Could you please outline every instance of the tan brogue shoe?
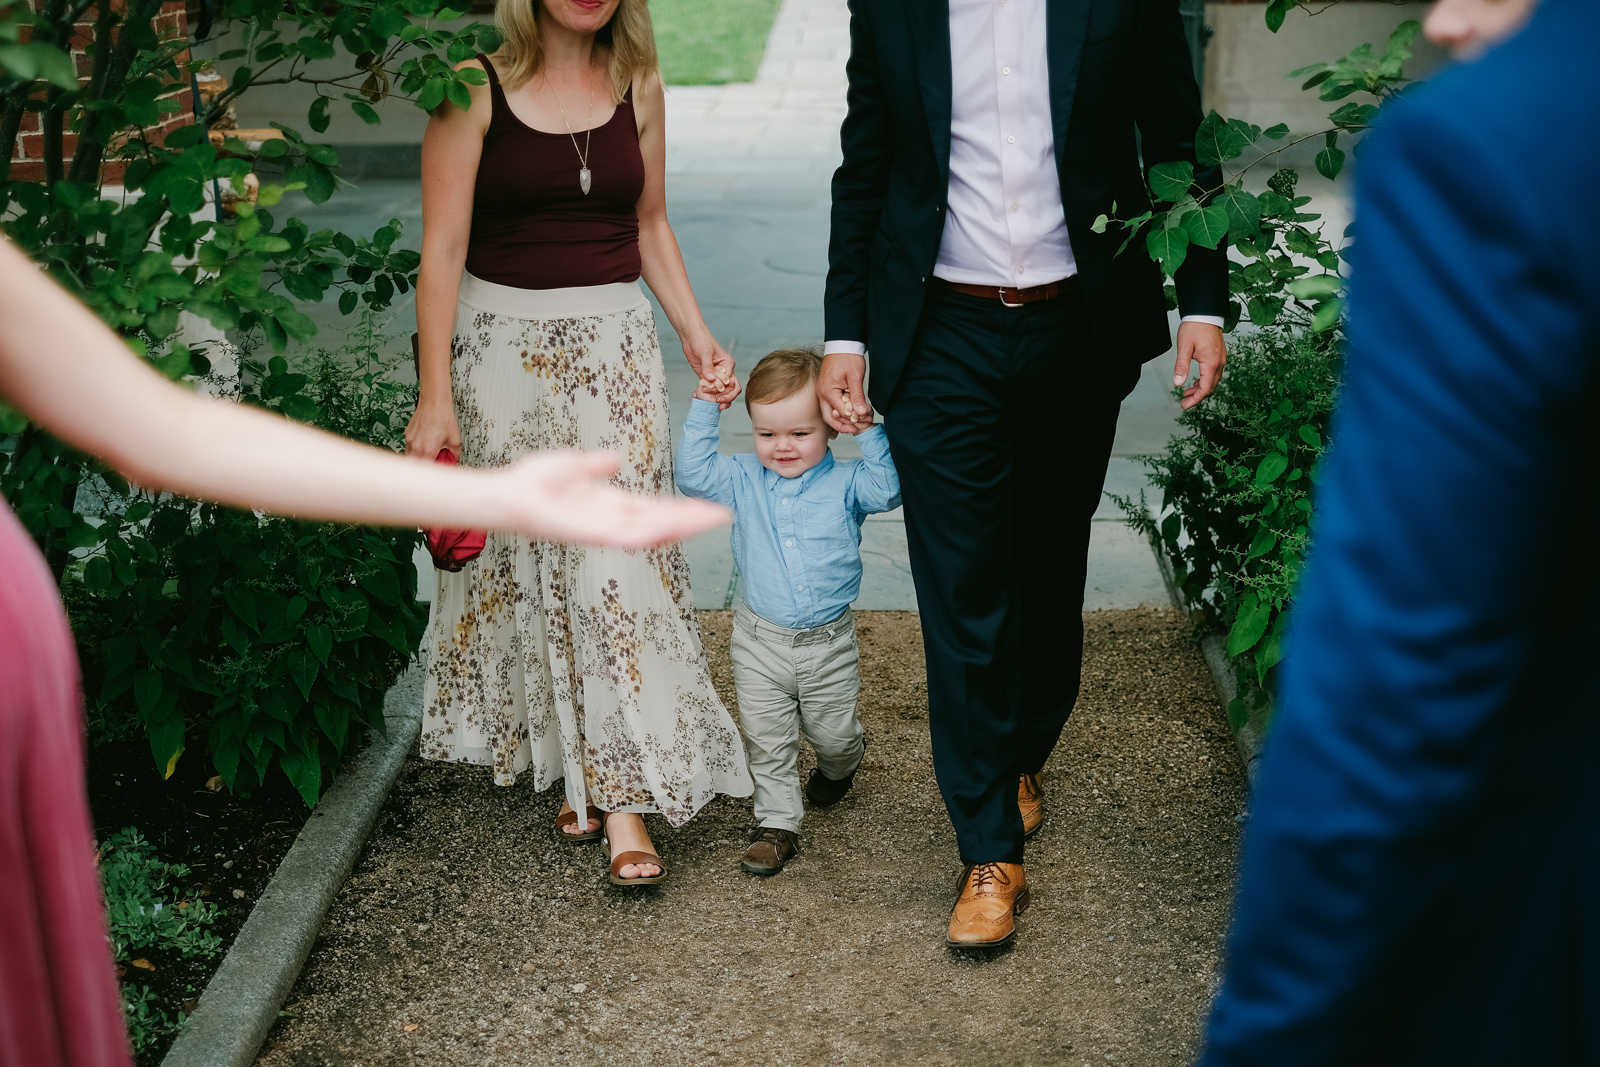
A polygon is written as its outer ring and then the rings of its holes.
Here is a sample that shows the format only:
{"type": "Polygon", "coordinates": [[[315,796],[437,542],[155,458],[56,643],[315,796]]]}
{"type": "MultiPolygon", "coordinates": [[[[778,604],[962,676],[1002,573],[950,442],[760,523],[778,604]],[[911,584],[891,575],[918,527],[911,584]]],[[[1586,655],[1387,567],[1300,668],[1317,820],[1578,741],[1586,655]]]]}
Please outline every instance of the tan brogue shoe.
{"type": "Polygon", "coordinates": [[[1039,829],[1042,824],[1044,805],[1044,799],[1037,775],[1025,774],[1021,776],[1018,793],[1018,802],[1023,821],[1025,836],[1030,836],[1039,829]]]}
{"type": "Polygon", "coordinates": [[[1003,862],[967,864],[949,922],[946,944],[952,948],[996,948],[1009,943],[1015,935],[1015,918],[1021,914],[1029,902],[1029,892],[1023,865],[1003,862]]]}

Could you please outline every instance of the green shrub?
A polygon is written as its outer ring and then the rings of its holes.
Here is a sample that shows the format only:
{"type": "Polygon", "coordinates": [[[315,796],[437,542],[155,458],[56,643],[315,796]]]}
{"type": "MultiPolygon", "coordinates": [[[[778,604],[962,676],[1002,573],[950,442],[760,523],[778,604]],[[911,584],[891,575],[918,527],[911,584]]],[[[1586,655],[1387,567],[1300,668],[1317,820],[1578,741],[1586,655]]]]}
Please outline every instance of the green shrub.
{"type": "MultiPolygon", "coordinates": [[[[377,124],[376,103],[399,96],[430,112],[448,99],[465,108],[485,73],[453,65],[499,42],[486,25],[441,28],[470,10],[456,0],[227,0],[210,8],[239,44],[216,58],[230,85],[193,124],[157,135],[203,62],[188,60],[194,41],[159,37],[161,0],[0,0],[0,214],[9,238],[168,378],[205,377],[209,364],[180,331],[184,311],[210,322],[205,335],[256,338],[277,357],[246,371],[240,399],[380,445],[396,443],[406,398],[370,366],[346,378],[337,359],[290,367],[284,354],[317,331],[303,305],[335,298],[342,315],[382,310],[415,284],[420,256],[398,245],[398,223],[367,236],[312,229],[296,217],[275,217],[291,191],[320,205],[338,191],[337,152],[287,126],[254,149],[230,133],[214,146],[205,127],[256,86],[299,82],[315,89],[305,122],[314,135],[327,132],[335,105],[377,124]],[[13,180],[11,163],[25,121],[37,125],[44,182],[13,180]],[[231,219],[207,198],[225,183],[241,194],[252,170],[264,177],[255,206],[240,203],[231,219]],[[102,165],[123,162],[125,198],[101,198],[102,165]]],[[[0,405],[0,489],[38,543],[62,588],[82,657],[91,724],[105,738],[146,737],[157,765],[169,774],[187,747],[204,745],[229,786],[246,792],[278,765],[310,803],[367,725],[381,729],[380,695],[419,640],[425,617],[416,605],[410,555],[418,534],[272,519],[139,491],[0,405]]]]}
{"type": "MultiPolygon", "coordinates": [[[[204,900],[199,891],[180,882],[190,874],[187,867],[158,860],[152,845],[132,826],[111,834],[101,845],[100,869],[115,960],[126,968],[144,953],[175,953],[186,958],[215,959],[221,952],[221,940],[208,929],[220,914],[216,906],[204,900]]],[[[137,981],[123,981],[121,990],[130,1039],[136,1054],[145,1052],[182,1027],[182,1012],[164,1010],[154,989],[137,981]]]]}
{"type": "Polygon", "coordinates": [[[1326,336],[1280,331],[1262,331],[1233,338],[1227,372],[1212,398],[1180,415],[1181,433],[1171,438],[1164,453],[1142,459],[1163,494],[1160,523],[1152,517],[1143,493],[1138,501],[1115,497],[1133,525],[1155,538],[1172,564],[1175,582],[1188,606],[1200,613],[1208,628],[1227,634],[1227,650],[1238,674],[1240,697],[1228,713],[1236,730],[1270,693],[1270,675],[1284,653],[1286,608],[1294,590],[1307,543],[1317,465],[1324,449],[1339,371],[1338,347],[1326,336]]]}
{"type": "MultiPolygon", "coordinates": [[[[1274,670],[1285,652],[1287,610],[1306,550],[1317,464],[1326,446],[1328,421],[1338,379],[1347,231],[1336,238],[1324,233],[1320,214],[1307,210],[1312,198],[1297,193],[1298,175],[1292,168],[1277,166],[1258,193],[1246,189],[1248,174],[1300,142],[1322,141],[1313,165],[1330,181],[1342,174],[1346,156],[1339,139],[1363,133],[1407,82],[1402,69],[1420,25],[1407,20],[1391,34],[1382,55],[1366,44],[1332,63],[1313,64],[1291,73],[1327,102],[1339,102],[1323,131],[1293,138],[1283,123],[1266,129],[1210,112],[1196,133],[1197,160],[1222,172],[1219,184],[1201,189],[1188,162],[1156,164],[1149,173],[1151,209],[1129,218],[1117,217],[1117,207],[1095,221],[1096,230],[1125,230],[1125,250],[1142,236],[1144,249],[1170,277],[1195,245],[1211,249],[1228,239],[1230,296],[1225,328],[1233,333],[1226,372],[1212,398],[1182,414],[1165,452],[1143,460],[1164,497],[1159,518],[1151,516],[1146,499],[1115,498],[1133,526],[1149,534],[1171,563],[1181,596],[1207,629],[1224,634],[1240,692],[1227,711],[1234,730],[1269,712],[1274,670]],[[1247,320],[1250,332],[1232,332],[1247,320]]],[[[1273,0],[1266,13],[1274,33],[1297,0],[1273,0]]]]}

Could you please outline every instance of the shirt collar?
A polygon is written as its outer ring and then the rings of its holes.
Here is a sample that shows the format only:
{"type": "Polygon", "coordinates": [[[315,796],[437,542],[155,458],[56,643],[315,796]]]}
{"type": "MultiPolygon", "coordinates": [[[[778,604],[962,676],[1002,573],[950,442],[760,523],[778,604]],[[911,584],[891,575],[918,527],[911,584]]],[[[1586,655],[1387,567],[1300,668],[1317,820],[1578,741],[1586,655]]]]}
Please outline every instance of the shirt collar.
{"type": "Polygon", "coordinates": [[[785,481],[795,481],[799,483],[796,492],[804,492],[814,480],[827,472],[834,465],[835,461],[830,448],[824,454],[817,464],[804,472],[797,479],[787,479],[767,468],[762,467],[767,476],[767,485],[769,490],[776,489],[785,481]]]}

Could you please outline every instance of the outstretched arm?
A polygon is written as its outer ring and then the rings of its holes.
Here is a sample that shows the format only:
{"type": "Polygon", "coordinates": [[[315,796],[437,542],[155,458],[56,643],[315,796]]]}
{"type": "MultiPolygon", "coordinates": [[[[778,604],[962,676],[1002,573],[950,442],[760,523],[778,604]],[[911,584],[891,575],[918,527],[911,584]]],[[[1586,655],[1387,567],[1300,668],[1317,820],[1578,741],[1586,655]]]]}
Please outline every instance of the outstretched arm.
{"type": "Polygon", "coordinates": [[[606,454],[545,453],[498,470],[450,468],[350,442],[266,412],[185,392],[136,359],[112,333],[8,243],[0,241],[0,395],[46,430],[83,451],[99,456],[140,485],[238,506],[314,518],[399,526],[419,525],[517,530],[535,537],[634,547],[687,537],[727,521],[725,510],[705,503],[634,496],[608,486],[604,480],[617,470],[617,458],[606,454]]]}
{"type": "Polygon", "coordinates": [[[886,433],[880,424],[875,424],[858,434],[856,439],[864,457],[857,467],[850,491],[850,506],[858,514],[869,514],[893,510],[901,505],[901,490],[897,472],[893,462],[886,433]]]}
{"type": "Polygon", "coordinates": [[[735,505],[734,483],[735,460],[718,452],[719,432],[718,426],[720,410],[716,400],[703,389],[697,389],[680,439],[674,466],[675,482],[679,490],[689,496],[715,502],[730,507],[735,505]]]}

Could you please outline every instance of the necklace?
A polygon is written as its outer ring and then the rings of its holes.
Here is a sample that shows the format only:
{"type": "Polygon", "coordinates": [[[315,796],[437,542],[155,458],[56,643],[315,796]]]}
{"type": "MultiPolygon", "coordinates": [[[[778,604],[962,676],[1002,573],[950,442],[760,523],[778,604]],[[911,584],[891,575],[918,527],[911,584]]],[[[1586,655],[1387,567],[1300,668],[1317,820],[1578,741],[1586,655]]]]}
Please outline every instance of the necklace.
{"type": "MultiPolygon", "coordinates": [[[[552,93],[555,97],[565,127],[580,159],[579,184],[583,194],[588,195],[591,188],[591,172],[587,162],[588,151],[592,132],[592,122],[586,122],[590,127],[586,132],[584,148],[579,150],[575,136],[572,132],[558,94],[552,93]]],[[[586,115],[586,120],[592,119],[592,111],[593,95],[591,87],[586,115]]]]}

